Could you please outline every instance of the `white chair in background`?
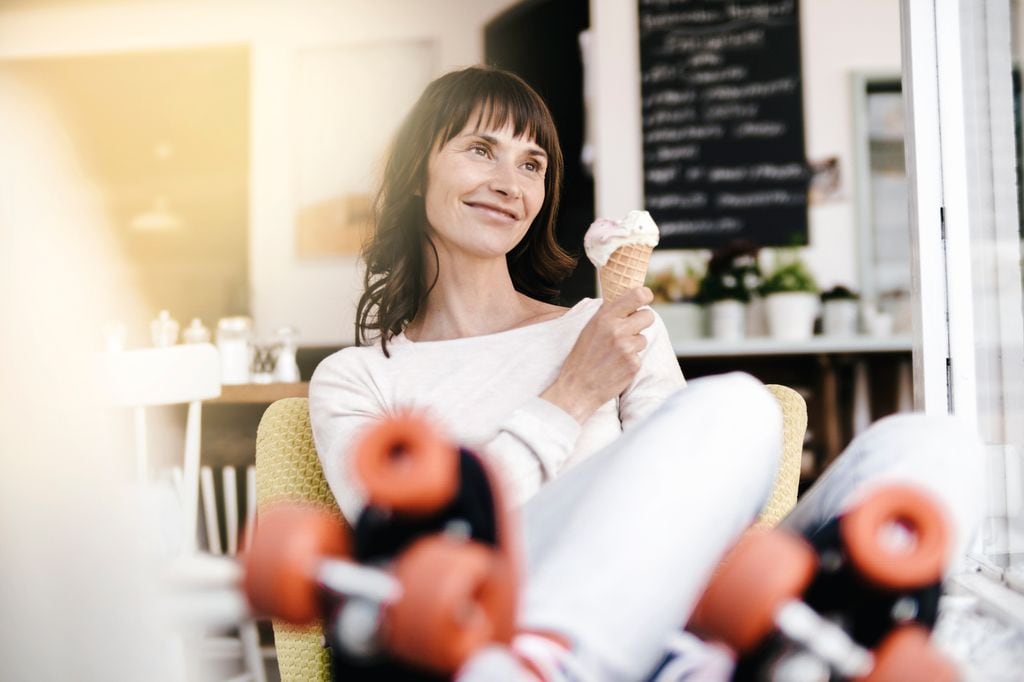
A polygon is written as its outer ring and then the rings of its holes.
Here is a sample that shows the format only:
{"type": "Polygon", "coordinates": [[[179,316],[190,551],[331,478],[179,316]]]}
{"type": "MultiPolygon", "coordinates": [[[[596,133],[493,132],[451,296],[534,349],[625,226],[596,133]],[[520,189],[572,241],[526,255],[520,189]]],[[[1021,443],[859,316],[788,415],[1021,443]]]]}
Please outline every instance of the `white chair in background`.
{"type": "Polygon", "coordinates": [[[158,348],[113,351],[104,353],[105,371],[113,404],[132,409],[135,427],[136,472],[139,483],[145,487],[151,480],[151,465],[148,444],[147,409],[160,406],[187,404],[181,488],[181,548],[183,552],[195,552],[197,542],[197,520],[200,460],[201,402],[221,395],[220,359],[216,348],[210,344],[190,344],[158,348]]]}
{"type": "MultiPolygon", "coordinates": [[[[256,485],[255,466],[248,466],[246,470],[246,510],[244,527],[239,527],[238,483],[235,466],[226,466],[221,469],[222,504],[218,504],[214,473],[211,467],[206,466],[201,469],[200,482],[206,540],[209,553],[216,556],[226,555],[234,558],[247,542],[255,521],[256,485]],[[220,520],[223,519],[225,532],[223,543],[220,531],[220,520]],[[240,531],[244,531],[244,544],[239,545],[240,531]]],[[[239,623],[239,637],[210,637],[203,641],[203,655],[211,658],[226,659],[242,659],[247,672],[230,682],[266,682],[266,674],[260,645],[257,625],[252,619],[239,623]]]]}
{"type": "MultiPolygon", "coordinates": [[[[225,549],[220,539],[218,510],[211,469],[202,466],[200,453],[202,402],[221,395],[221,371],[219,354],[212,344],[189,344],[133,350],[112,350],[103,355],[104,369],[112,404],[133,410],[136,478],[143,489],[150,489],[155,476],[149,447],[150,423],[147,413],[150,408],[187,404],[183,454],[180,465],[172,467],[170,473],[180,509],[180,541],[171,543],[169,549],[174,556],[200,558],[198,543],[200,489],[203,493],[204,525],[210,554],[222,555],[225,549]]],[[[183,653],[194,648],[203,660],[221,657],[226,650],[235,659],[242,658],[246,672],[234,678],[230,682],[266,682],[256,623],[248,619],[239,625],[240,638],[211,637],[183,638],[175,644],[183,653]]],[[[225,495],[224,507],[228,554],[233,556],[238,550],[238,494],[235,468],[229,467],[222,472],[225,495]]],[[[255,514],[255,471],[247,473],[247,528],[255,514]]],[[[183,660],[182,676],[188,677],[189,664],[183,660]]]]}

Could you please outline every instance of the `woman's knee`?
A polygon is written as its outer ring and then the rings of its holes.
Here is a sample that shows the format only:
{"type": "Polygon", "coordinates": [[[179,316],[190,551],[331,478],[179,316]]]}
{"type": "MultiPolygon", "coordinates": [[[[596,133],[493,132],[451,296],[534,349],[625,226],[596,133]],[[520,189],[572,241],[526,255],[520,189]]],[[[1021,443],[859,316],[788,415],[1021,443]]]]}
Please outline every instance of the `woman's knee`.
{"type": "Polygon", "coordinates": [[[874,459],[871,465],[883,470],[892,468],[909,471],[923,471],[937,468],[965,482],[981,481],[983,460],[983,447],[977,433],[964,420],[948,415],[928,415],[916,413],[893,415],[879,420],[853,442],[850,449],[855,455],[865,459],[874,459]]]}
{"type": "Polygon", "coordinates": [[[696,403],[722,413],[734,415],[745,419],[744,424],[748,423],[755,427],[771,428],[779,419],[779,410],[777,401],[765,385],[751,375],[739,371],[726,374],[703,377],[691,381],[683,388],[678,390],[666,400],[666,407],[673,409],[683,409],[681,403],[687,402],[691,404],[687,409],[692,409],[692,403],[696,403]]]}
{"type": "Polygon", "coordinates": [[[749,375],[739,372],[693,380],[666,402],[664,419],[671,422],[689,425],[690,433],[679,432],[679,446],[682,451],[696,449],[701,452],[689,452],[694,456],[713,458],[739,472],[756,480],[766,480],[769,488],[777,470],[782,438],[782,416],[778,401],[762,383],[749,375]]]}
{"type": "Polygon", "coordinates": [[[961,419],[945,415],[908,414],[886,417],[875,424],[851,444],[850,455],[857,459],[850,464],[856,469],[861,491],[865,493],[884,482],[908,483],[924,489],[946,510],[955,529],[957,544],[962,550],[980,520],[983,504],[983,485],[984,449],[977,432],[961,419]]]}

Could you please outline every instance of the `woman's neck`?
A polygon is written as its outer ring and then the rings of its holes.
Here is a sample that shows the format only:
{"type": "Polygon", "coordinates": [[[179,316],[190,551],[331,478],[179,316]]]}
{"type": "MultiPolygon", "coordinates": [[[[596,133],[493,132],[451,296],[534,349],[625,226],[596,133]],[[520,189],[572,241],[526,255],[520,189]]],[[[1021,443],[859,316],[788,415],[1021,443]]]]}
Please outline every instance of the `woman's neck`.
{"type": "Polygon", "coordinates": [[[531,299],[515,290],[505,260],[463,262],[456,266],[450,261],[442,263],[437,281],[416,317],[407,327],[406,334],[412,341],[435,341],[484,335],[504,331],[554,315],[562,310],[558,307],[531,299]]]}

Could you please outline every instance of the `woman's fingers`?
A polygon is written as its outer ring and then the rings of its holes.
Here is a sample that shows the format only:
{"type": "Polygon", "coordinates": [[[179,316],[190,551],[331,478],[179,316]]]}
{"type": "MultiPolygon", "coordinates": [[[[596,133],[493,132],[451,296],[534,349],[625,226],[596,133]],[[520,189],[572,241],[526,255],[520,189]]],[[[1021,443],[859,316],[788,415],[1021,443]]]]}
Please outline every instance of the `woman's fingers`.
{"type": "Polygon", "coordinates": [[[639,287],[628,291],[614,301],[606,301],[598,312],[583,329],[566,359],[557,379],[541,396],[562,408],[582,423],[601,405],[622,392],[636,376],[641,366],[640,354],[647,346],[647,338],[640,332],[654,323],[655,315],[649,308],[639,309],[653,301],[653,293],[645,287],[639,287]]]}
{"type": "Polygon", "coordinates": [[[604,304],[606,310],[602,311],[606,319],[606,326],[615,330],[617,334],[632,335],[638,334],[644,329],[652,325],[655,318],[654,313],[649,308],[639,309],[653,301],[653,293],[646,287],[639,287],[628,291],[616,300],[604,304]]]}
{"type": "Polygon", "coordinates": [[[648,287],[639,287],[637,288],[628,290],[619,297],[610,303],[605,303],[608,308],[609,314],[622,318],[627,317],[633,313],[639,308],[650,304],[653,300],[653,293],[648,287]]]}
{"type": "Polygon", "coordinates": [[[629,361],[629,364],[632,365],[637,356],[647,347],[647,339],[641,334],[634,335],[623,337],[620,341],[618,345],[623,358],[629,361]]]}
{"type": "Polygon", "coordinates": [[[648,308],[637,310],[625,319],[623,327],[624,332],[628,334],[638,334],[644,329],[648,328],[654,323],[655,317],[653,311],[648,308]]]}
{"type": "Polygon", "coordinates": [[[648,343],[640,332],[653,324],[655,317],[653,311],[648,308],[642,308],[653,300],[653,293],[646,287],[637,287],[626,292],[616,300],[605,303],[602,324],[617,342],[618,350],[625,355],[634,356],[645,348],[648,343]]]}

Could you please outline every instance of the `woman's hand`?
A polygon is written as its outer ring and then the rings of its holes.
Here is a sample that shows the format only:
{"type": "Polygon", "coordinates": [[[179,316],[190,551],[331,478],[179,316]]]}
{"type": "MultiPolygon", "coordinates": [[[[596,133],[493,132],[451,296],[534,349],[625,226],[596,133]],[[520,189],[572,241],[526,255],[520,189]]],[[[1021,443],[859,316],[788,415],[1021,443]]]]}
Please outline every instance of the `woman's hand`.
{"type": "Polygon", "coordinates": [[[640,367],[639,353],[648,345],[646,339],[640,332],[654,323],[654,313],[648,309],[637,309],[652,302],[653,295],[649,288],[641,287],[628,291],[611,303],[605,302],[584,328],[566,359],[556,380],[540,397],[561,408],[582,424],[603,404],[622,393],[634,378],[640,367]]]}

